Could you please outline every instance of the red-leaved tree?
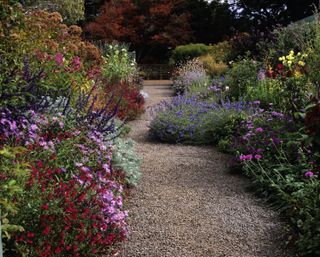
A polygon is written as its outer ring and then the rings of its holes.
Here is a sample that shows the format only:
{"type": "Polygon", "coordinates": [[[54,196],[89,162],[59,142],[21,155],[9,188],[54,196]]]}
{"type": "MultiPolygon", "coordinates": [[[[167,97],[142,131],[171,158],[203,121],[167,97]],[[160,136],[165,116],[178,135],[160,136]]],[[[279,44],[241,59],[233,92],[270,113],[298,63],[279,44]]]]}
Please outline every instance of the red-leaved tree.
{"type": "Polygon", "coordinates": [[[141,0],[137,1],[129,0],[108,0],[102,7],[95,21],[86,25],[85,30],[91,39],[99,39],[108,42],[115,40],[130,43],[133,49],[137,51],[137,56],[143,58],[154,55],[163,55],[168,49],[184,43],[188,42],[192,36],[192,32],[189,22],[190,15],[184,7],[186,0],[141,0]]]}

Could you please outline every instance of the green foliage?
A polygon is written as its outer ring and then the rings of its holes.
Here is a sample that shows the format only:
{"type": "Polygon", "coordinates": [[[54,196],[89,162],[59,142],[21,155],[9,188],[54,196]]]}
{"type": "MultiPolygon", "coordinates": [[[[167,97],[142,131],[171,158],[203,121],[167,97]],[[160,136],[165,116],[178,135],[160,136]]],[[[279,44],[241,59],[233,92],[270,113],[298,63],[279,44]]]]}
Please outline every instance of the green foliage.
{"type": "Polygon", "coordinates": [[[170,64],[173,65],[175,64],[184,62],[188,60],[208,54],[210,50],[209,46],[200,43],[198,44],[191,44],[178,46],[173,50],[172,55],[170,60],[170,64]]]}
{"type": "Polygon", "coordinates": [[[209,53],[213,58],[216,62],[227,62],[231,61],[231,60],[233,49],[232,45],[230,41],[224,41],[211,45],[208,46],[209,50],[209,53]]]}
{"type": "Polygon", "coordinates": [[[134,143],[131,139],[117,138],[114,141],[113,162],[113,166],[116,170],[125,172],[125,177],[126,183],[130,186],[136,186],[139,181],[141,177],[141,170],[140,172],[141,164],[141,160],[134,150],[134,143]]]}
{"type": "Polygon", "coordinates": [[[24,194],[24,184],[29,177],[30,169],[29,164],[24,162],[20,162],[16,160],[16,155],[24,154],[25,149],[21,147],[14,147],[4,146],[0,152],[0,168],[1,172],[0,177],[0,222],[1,230],[2,234],[0,235],[4,243],[6,249],[11,249],[12,237],[15,233],[15,232],[24,231],[24,228],[19,224],[15,223],[14,219],[9,217],[15,217],[19,212],[19,207],[17,203],[17,199],[22,198],[24,194]]]}
{"type": "Polygon", "coordinates": [[[256,85],[252,85],[247,87],[247,92],[244,98],[249,101],[257,101],[257,99],[260,103],[261,108],[269,108],[271,103],[272,104],[274,109],[281,110],[285,101],[284,94],[284,87],[283,89],[282,84],[279,80],[266,78],[265,79],[259,80],[257,84],[256,85]]]}
{"type": "Polygon", "coordinates": [[[214,130],[212,135],[213,141],[214,139],[215,144],[217,144],[220,150],[226,152],[230,151],[230,144],[232,140],[233,135],[237,132],[240,125],[242,121],[244,121],[248,115],[244,112],[230,112],[232,113],[227,113],[223,117],[223,118],[219,123],[215,123],[214,126],[214,130]]]}
{"type": "MultiPolygon", "coordinates": [[[[314,172],[311,165],[308,162],[308,157],[301,152],[298,159],[295,164],[288,160],[288,150],[279,147],[277,154],[270,159],[264,158],[257,162],[253,161],[246,161],[244,167],[245,172],[252,180],[254,189],[268,197],[278,206],[281,212],[289,218],[288,221],[294,232],[297,232],[297,240],[295,243],[299,250],[299,254],[303,256],[318,256],[320,253],[320,232],[320,214],[319,210],[320,200],[320,181],[317,175],[310,177],[306,177],[307,172],[314,172]]],[[[316,154],[313,159],[320,158],[316,154]]],[[[295,143],[291,141],[290,145],[295,143]]]]}
{"type": "Polygon", "coordinates": [[[245,59],[240,61],[233,63],[231,69],[226,73],[224,82],[225,86],[229,88],[228,91],[228,96],[236,100],[240,98],[246,94],[249,86],[254,86],[258,83],[258,79],[257,74],[259,65],[255,61],[245,59]]]}
{"type": "Polygon", "coordinates": [[[230,61],[230,57],[232,56],[232,46],[230,42],[228,41],[223,41],[216,44],[210,45],[206,45],[201,43],[184,45],[177,46],[173,51],[170,60],[170,64],[173,65],[178,63],[182,63],[188,60],[198,57],[208,55],[210,55],[214,60],[217,63],[230,61]]]}
{"type": "Polygon", "coordinates": [[[316,14],[315,18],[317,19],[309,25],[312,29],[311,33],[310,31],[311,36],[305,39],[307,43],[303,44],[304,48],[306,48],[305,52],[308,53],[307,64],[308,62],[308,73],[307,75],[311,82],[315,85],[318,90],[320,89],[320,73],[319,69],[320,61],[320,18],[319,14],[316,14]]]}
{"type": "Polygon", "coordinates": [[[292,49],[296,52],[308,52],[309,45],[314,41],[316,34],[317,28],[316,24],[312,22],[313,23],[304,23],[292,24],[286,27],[282,27],[278,29],[274,30],[273,35],[274,39],[271,41],[260,42],[260,48],[262,52],[266,57],[266,61],[270,64],[275,64],[278,60],[278,56],[286,56],[292,49]]]}
{"type": "Polygon", "coordinates": [[[220,61],[216,61],[213,56],[208,54],[209,55],[206,55],[199,57],[200,61],[202,62],[205,69],[208,75],[215,77],[220,76],[225,74],[228,69],[228,67],[224,62],[220,61]]]}

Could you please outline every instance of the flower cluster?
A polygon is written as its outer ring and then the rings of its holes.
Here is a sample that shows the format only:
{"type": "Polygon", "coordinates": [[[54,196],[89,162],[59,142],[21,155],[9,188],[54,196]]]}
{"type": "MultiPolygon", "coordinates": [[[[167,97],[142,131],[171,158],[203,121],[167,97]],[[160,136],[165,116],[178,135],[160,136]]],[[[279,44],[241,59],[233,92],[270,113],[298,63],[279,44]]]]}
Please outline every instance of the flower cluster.
{"type": "Polygon", "coordinates": [[[306,60],[308,56],[308,55],[304,53],[302,55],[299,51],[295,56],[295,53],[292,49],[287,56],[282,56],[278,59],[281,63],[278,64],[275,70],[273,70],[270,66],[268,72],[267,71],[267,76],[271,78],[276,78],[280,77],[281,78],[292,77],[299,78],[306,74],[306,60]]]}
{"type": "Polygon", "coordinates": [[[93,256],[97,253],[102,253],[112,250],[112,246],[118,241],[127,238],[128,230],[126,222],[127,212],[123,210],[123,183],[118,177],[117,171],[113,171],[111,164],[113,144],[105,139],[101,132],[80,128],[71,128],[69,123],[61,116],[40,115],[31,111],[27,114],[16,119],[11,118],[11,113],[3,111],[1,117],[0,143],[14,146],[27,145],[27,151],[22,155],[16,156],[16,161],[24,161],[30,163],[31,169],[30,177],[23,186],[24,196],[16,202],[18,212],[13,216],[18,224],[23,224],[25,231],[16,233],[15,238],[16,247],[20,253],[30,252],[34,255],[46,257],[64,254],[71,254],[75,256],[93,256]]]}

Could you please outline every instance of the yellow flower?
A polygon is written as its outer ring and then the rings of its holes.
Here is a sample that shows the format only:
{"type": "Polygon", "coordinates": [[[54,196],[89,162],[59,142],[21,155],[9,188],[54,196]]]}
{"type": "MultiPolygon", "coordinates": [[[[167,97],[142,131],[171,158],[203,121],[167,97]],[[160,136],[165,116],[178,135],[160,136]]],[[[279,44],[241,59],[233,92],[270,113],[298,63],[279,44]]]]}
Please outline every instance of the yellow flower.
{"type": "Polygon", "coordinates": [[[304,67],[305,66],[305,62],[304,62],[300,60],[298,63],[298,65],[304,67]]]}
{"type": "Polygon", "coordinates": [[[298,78],[302,77],[302,73],[300,71],[296,70],[295,72],[294,70],[294,77],[298,78]]]}
{"type": "Polygon", "coordinates": [[[289,54],[292,56],[294,55],[294,51],[292,49],[289,54]]]}

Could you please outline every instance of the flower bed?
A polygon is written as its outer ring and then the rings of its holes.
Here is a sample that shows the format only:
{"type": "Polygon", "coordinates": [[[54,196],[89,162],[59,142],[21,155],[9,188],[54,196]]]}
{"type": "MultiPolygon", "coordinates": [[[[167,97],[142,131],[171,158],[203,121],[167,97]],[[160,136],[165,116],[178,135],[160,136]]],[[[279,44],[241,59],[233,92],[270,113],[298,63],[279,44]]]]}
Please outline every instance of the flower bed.
{"type": "MultiPolygon", "coordinates": [[[[318,27],[310,42],[302,44],[293,38],[289,42],[280,40],[287,36],[279,33],[279,43],[273,42],[275,46],[286,48],[287,54],[283,56],[283,50],[273,49],[265,56],[256,56],[261,62],[247,58],[231,62],[229,69],[223,78],[212,78],[213,82],[210,87],[203,80],[195,87],[190,86],[189,73],[180,73],[179,86],[184,94],[176,97],[170,102],[163,102],[153,110],[154,118],[150,126],[150,136],[157,140],[174,143],[203,144],[211,143],[216,145],[222,150],[234,156],[233,167],[235,171],[243,173],[252,180],[252,189],[278,209],[282,216],[286,218],[290,234],[287,242],[294,246],[299,256],[320,256],[320,166],[319,101],[320,97],[319,88],[319,51],[320,33],[318,27]],[[292,40],[300,52],[289,48],[292,40]],[[282,55],[270,60],[270,56],[278,52],[282,52],[282,55]],[[190,92],[195,95],[190,97],[190,92]]],[[[194,68],[187,63],[185,67],[180,67],[179,71],[188,71],[194,68]]],[[[173,78],[175,83],[177,76],[173,78]]]]}
{"type": "Polygon", "coordinates": [[[127,139],[120,138],[126,125],[120,119],[133,119],[143,112],[144,99],[140,92],[141,84],[136,75],[136,64],[130,65],[130,71],[126,61],[115,58],[112,63],[109,56],[103,56],[101,50],[92,44],[82,40],[80,27],[61,24],[62,19],[59,13],[49,13],[42,11],[33,11],[25,12],[12,1],[8,1],[0,11],[7,11],[9,16],[0,25],[0,189],[0,218],[2,231],[1,236],[4,256],[91,256],[112,255],[118,251],[116,245],[128,237],[127,212],[123,204],[128,189],[137,184],[140,177],[140,159],[133,150],[133,142],[127,139]],[[123,78],[124,70],[128,70],[123,78]]]}

